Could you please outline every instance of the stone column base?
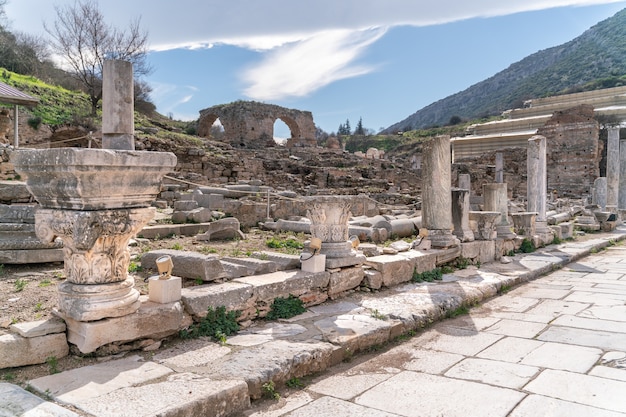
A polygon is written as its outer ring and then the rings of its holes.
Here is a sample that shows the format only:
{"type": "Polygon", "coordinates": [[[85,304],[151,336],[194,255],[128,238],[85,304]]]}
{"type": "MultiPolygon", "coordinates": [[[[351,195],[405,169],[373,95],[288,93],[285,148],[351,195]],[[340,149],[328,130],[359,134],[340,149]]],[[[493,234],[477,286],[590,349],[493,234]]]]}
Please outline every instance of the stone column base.
{"type": "Polygon", "coordinates": [[[511,230],[512,226],[511,224],[501,224],[496,226],[497,238],[502,239],[514,239],[517,235],[511,230]]]}
{"type": "Polygon", "coordinates": [[[432,248],[448,248],[458,246],[460,243],[459,239],[453,235],[451,230],[446,230],[436,229],[430,230],[429,228],[428,233],[428,238],[431,242],[432,248]]]}
{"type": "Polygon", "coordinates": [[[139,292],[133,288],[134,280],[131,276],[124,281],[102,284],[74,284],[67,281],[59,284],[59,310],[61,314],[78,321],[93,321],[111,317],[119,317],[136,312],[140,308],[139,292]]]}

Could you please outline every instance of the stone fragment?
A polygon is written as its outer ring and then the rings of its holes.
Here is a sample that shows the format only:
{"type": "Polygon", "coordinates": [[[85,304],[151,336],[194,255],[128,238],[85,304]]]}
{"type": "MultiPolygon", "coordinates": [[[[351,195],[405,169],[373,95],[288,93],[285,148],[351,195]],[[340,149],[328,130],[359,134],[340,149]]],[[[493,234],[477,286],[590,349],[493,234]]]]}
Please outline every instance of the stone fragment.
{"type": "Polygon", "coordinates": [[[18,386],[7,383],[0,383],[0,410],[2,410],[2,416],[11,417],[11,416],[30,417],[79,417],[79,415],[56,404],[42,400],[42,399],[18,386]]]}
{"type": "Polygon", "coordinates": [[[217,220],[208,224],[207,230],[202,234],[196,236],[197,239],[203,241],[234,239],[244,239],[245,236],[241,230],[239,221],[236,218],[230,217],[217,220]]]}
{"type": "Polygon", "coordinates": [[[266,274],[276,272],[278,268],[277,264],[272,261],[253,258],[243,258],[229,257],[225,257],[221,260],[228,262],[241,265],[247,268],[249,275],[255,275],[266,274]]]}
{"type": "Polygon", "coordinates": [[[156,259],[162,256],[170,256],[174,265],[172,274],[183,278],[196,279],[200,279],[204,281],[213,281],[219,279],[225,278],[227,274],[217,256],[199,254],[201,253],[173,250],[157,250],[148,252],[142,255],[141,261],[144,268],[154,268],[156,265],[156,259]]]}
{"type": "Polygon", "coordinates": [[[66,329],[66,325],[62,320],[56,319],[51,319],[47,320],[44,320],[14,324],[10,326],[10,330],[24,337],[28,338],[42,336],[49,334],[64,333],[66,329]]]}
{"type": "Polygon", "coordinates": [[[362,266],[356,266],[358,267],[343,268],[339,271],[330,273],[330,279],[328,287],[328,294],[331,299],[335,298],[339,295],[347,291],[358,287],[364,279],[364,272],[362,266]]]}
{"type": "Polygon", "coordinates": [[[45,363],[48,357],[54,357],[59,359],[68,355],[69,351],[69,347],[64,332],[42,336],[26,338],[16,334],[8,334],[0,335],[0,368],[17,367],[29,365],[45,363]]]}

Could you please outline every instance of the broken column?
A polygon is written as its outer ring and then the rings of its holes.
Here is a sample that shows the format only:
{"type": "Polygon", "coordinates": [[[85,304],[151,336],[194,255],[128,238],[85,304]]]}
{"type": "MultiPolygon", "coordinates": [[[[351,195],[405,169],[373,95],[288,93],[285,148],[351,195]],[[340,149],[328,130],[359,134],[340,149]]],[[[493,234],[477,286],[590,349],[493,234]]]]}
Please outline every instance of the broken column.
{"type": "Polygon", "coordinates": [[[452,189],[452,212],[453,234],[462,242],[470,242],[474,240],[474,235],[469,225],[469,213],[470,209],[469,194],[469,190],[465,189],[452,189]]]}
{"type": "Polygon", "coordinates": [[[535,231],[539,234],[545,234],[549,232],[546,215],[547,195],[547,177],[546,154],[546,137],[539,135],[535,135],[528,140],[527,157],[527,212],[536,212],[535,223],[535,231]]]}
{"type": "Polygon", "coordinates": [[[607,154],[607,165],[606,169],[607,187],[607,191],[606,210],[612,213],[617,213],[620,176],[620,152],[619,127],[608,127],[607,154]]]}
{"type": "Polygon", "coordinates": [[[446,248],[458,245],[459,241],[452,233],[451,196],[451,170],[450,137],[446,135],[432,138],[423,143],[422,151],[423,155],[422,176],[422,226],[428,230],[428,237],[431,241],[433,248],[446,248]]]}
{"type": "Polygon", "coordinates": [[[131,62],[119,60],[106,60],[103,65],[102,106],[102,149],[134,150],[134,110],[133,101],[134,89],[133,71],[131,62]]]}
{"type": "Polygon", "coordinates": [[[336,268],[356,265],[364,263],[364,256],[359,256],[353,248],[352,242],[349,239],[349,227],[348,220],[351,215],[351,204],[349,199],[341,196],[317,196],[312,206],[307,211],[307,216],[311,221],[310,229],[312,237],[318,238],[322,241],[319,253],[326,255],[326,268],[336,268]]]}
{"type": "Polygon", "coordinates": [[[607,207],[607,177],[599,177],[594,180],[594,184],[592,192],[592,203],[598,206],[602,211],[606,211],[607,207]]]}
{"type": "Polygon", "coordinates": [[[471,178],[470,174],[458,174],[458,188],[463,189],[469,190],[471,195],[471,178]]]}
{"type": "Polygon", "coordinates": [[[504,181],[504,168],[503,153],[501,152],[496,152],[495,159],[495,182],[498,183],[503,183],[504,181]]]}
{"type": "Polygon", "coordinates": [[[508,205],[507,184],[504,183],[483,184],[484,210],[486,211],[499,212],[501,215],[499,220],[496,225],[497,237],[503,239],[513,239],[516,235],[512,231],[512,225],[508,218],[508,205]]]}

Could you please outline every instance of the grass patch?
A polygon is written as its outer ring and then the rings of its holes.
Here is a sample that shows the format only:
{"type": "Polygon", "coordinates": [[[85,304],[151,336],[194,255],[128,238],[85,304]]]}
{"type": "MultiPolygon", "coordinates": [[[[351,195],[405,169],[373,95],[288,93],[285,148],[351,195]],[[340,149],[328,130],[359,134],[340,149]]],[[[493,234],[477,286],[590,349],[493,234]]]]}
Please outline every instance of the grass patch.
{"type": "Polygon", "coordinates": [[[467,305],[462,305],[457,308],[456,309],[447,311],[445,315],[446,318],[454,318],[462,315],[466,315],[469,314],[470,309],[467,305]]]}
{"type": "Polygon", "coordinates": [[[531,239],[524,239],[520,247],[520,252],[525,253],[531,253],[533,252],[537,249],[531,239]]]}
{"type": "Polygon", "coordinates": [[[203,318],[200,322],[193,324],[187,329],[181,330],[179,334],[181,338],[185,339],[203,337],[211,337],[213,340],[224,343],[226,337],[237,332],[240,329],[237,320],[241,313],[240,311],[226,311],[225,306],[220,306],[215,309],[208,307],[207,312],[207,316],[203,318]]]}
{"type": "Polygon", "coordinates": [[[298,315],[304,313],[306,310],[301,299],[291,294],[287,298],[279,297],[275,298],[270,308],[270,311],[265,318],[268,320],[287,319],[298,315]]]}
{"type": "Polygon", "coordinates": [[[435,269],[428,271],[423,272],[419,274],[415,268],[412,277],[412,282],[432,282],[436,280],[441,280],[443,275],[442,268],[435,268],[435,269]]]}
{"type": "Polygon", "coordinates": [[[15,281],[14,286],[14,290],[15,292],[19,292],[23,291],[28,283],[28,281],[24,279],[19,278],[15,281]]]}

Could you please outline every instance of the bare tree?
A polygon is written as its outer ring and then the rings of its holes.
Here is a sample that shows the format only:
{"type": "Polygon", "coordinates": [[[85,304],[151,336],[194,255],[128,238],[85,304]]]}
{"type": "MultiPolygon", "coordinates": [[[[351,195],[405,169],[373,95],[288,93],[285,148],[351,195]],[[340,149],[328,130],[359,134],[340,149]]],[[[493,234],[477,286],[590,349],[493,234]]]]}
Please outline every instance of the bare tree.
{"type": "Polygon", "coordinates": [[[76,0],[73,6],[55,7],[57,19],[51,27],[44,23],[45,30],[52,38],[52,47],[54,52],[67,62],[73,76],[76,77],[90,97],[92,108],[92,114],[95,115],[102,95],[102,67],[105,59],[116,59],[129,61],[133,64],[134,72],[138,76],[147,74],[152,70],[147,62],[147,32],[140,29],[140,18],[131,21],[127,30],[120,30],[107,24],[96,0],[76,0]]]}

